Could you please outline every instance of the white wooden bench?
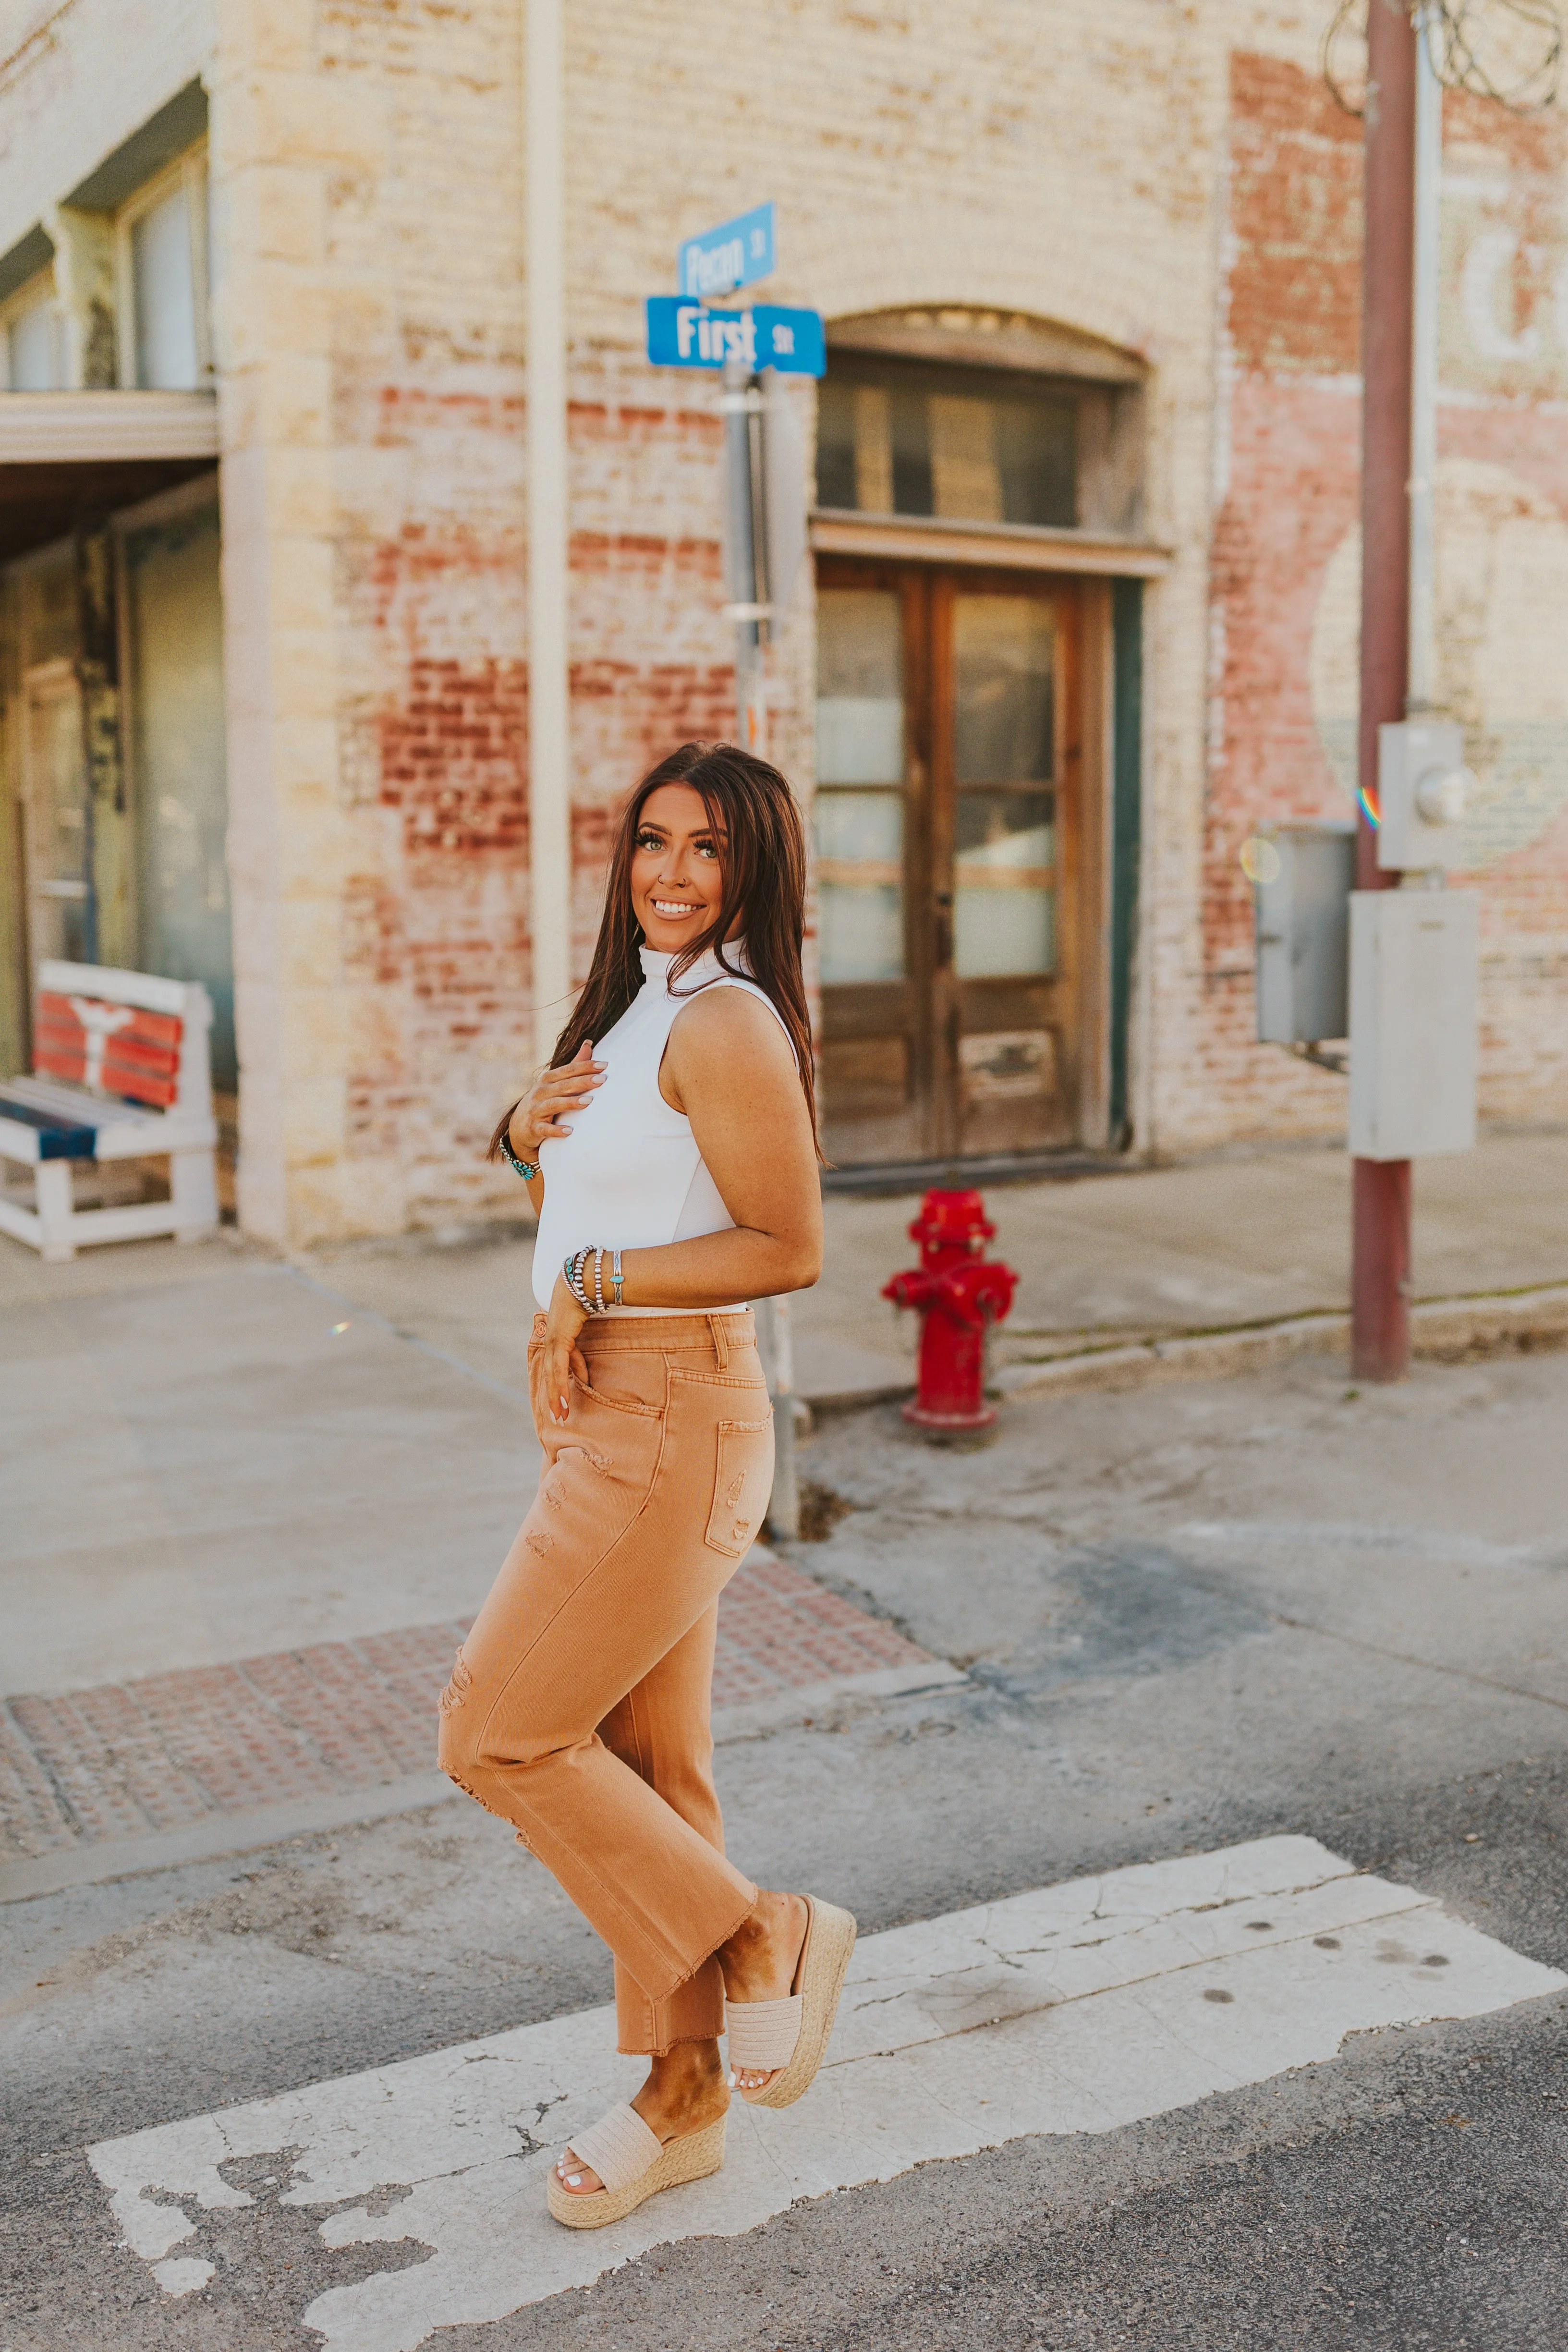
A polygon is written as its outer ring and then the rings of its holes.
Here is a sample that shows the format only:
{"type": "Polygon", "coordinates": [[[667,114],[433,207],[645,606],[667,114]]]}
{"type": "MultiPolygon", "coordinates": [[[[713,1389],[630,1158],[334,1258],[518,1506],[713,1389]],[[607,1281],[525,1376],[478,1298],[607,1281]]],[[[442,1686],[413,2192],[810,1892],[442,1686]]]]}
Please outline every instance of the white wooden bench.
{"type": "Polygon", "coordinates": [[[78,1246],[171,1234],[181,1241],[194,1241],[216,1226],[215,1143],[209,1048],[212,1006],[204,986],[110,968],[49,961],[40,964],[34,1073],[0,1085],[0,1159],[32,1167],[34,1207],[0,1193],[0,1230],[38,1249],[47,1261],[69,1261],[78,1246]],[[170,1199],[89,1208],[74,1206],[72,1163],[98,1164],[166,1157],[170,1167],[170,1199]]]}

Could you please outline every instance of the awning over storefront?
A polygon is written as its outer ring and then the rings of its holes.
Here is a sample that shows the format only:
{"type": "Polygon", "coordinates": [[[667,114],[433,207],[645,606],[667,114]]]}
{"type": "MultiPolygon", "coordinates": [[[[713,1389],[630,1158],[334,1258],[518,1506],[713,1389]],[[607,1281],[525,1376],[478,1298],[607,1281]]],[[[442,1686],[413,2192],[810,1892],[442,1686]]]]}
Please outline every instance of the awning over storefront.
{"type": "Polygon", "coordinates": [[[102,516],[210,469],[219,455],[215,394],[207,392],[94,391],[0,394],[0,562],[68,534],[83,518],[102,516]]]}

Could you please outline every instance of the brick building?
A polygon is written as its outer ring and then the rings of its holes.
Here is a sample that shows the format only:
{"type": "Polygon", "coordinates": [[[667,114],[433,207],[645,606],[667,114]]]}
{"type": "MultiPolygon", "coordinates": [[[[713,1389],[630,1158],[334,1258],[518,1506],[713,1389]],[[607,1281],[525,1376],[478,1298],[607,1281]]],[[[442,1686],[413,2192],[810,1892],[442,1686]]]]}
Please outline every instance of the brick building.
{"type": "MultiPolygon", "coordinates": [[[[842,1165],[1085,1147],[1165,1151],[1343,1128],[1343,1082],[1251,1043],[1250,910],[1238,851],[1264,818],[1349,814],[1355,670],[1360,135],[1318,78],[1322,8],[1271,0],[942,8],[565,0],[573,939],[580,977],[595,924],[607,826],[627,783],[674,740],[728,731],[733,676],[721,602],[716,383],[644,364],[641,298],[671,289],[677,238],[768,196],[779,207],[779,300],[811,302],[829,319],[830,370],[803,418],[817,457],[812,560],[772,660],[772,747],[813,806],[818,857],[813,943],[830,1149],[842,1165]]],[[[521,0],[16,0],[0,11],[0,792],[13,850],[0,880],[0,1051],[26,1055],[31,961],[58,950],[207,980],[219,1003],[218,1079],[237,1126],[241,1221],[291,1244],[516,1210],[516,1183],[481,1164],[482,1138],[531,1058],[521,0]]],[[[1450,99],[1446,121],[1440,579],[1441,684],[1485,787],[1469,831],[1483,911],[1483,1114],[1561,1118],[1568,1068],[1568,290],[1563,132],[1450,99]]]]}

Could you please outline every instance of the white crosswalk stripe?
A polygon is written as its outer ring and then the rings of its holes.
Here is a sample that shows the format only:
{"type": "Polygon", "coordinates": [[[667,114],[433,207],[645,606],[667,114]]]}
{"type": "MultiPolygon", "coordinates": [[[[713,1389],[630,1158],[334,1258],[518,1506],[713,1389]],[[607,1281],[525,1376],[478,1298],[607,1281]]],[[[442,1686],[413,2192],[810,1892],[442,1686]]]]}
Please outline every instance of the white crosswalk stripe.
{"type": "Polygon", "coordinates": [[[1493,2011],[1563,1989],[1568,1979],[1467,1927],[1418,1892],[1357,1873],[1313,1840],[1278,1836],[1216,1853],[1118,1870],[862,1939],[826,2067],[808,2098],[782,2114],[732,2107],[727,2163],[720,2175],[655,2199],[623,2222],[594,2233],[567,2232],[546,2216],[543,2175],[565,2137],[636,2086],[640,2063],[613,2056],[612,2012],[594,2010],[100,2144],[89,2152],[129,2242],[172,2296],[202,2289],[214,2269],[199,2252],[203,2211],[251,2203],[221,2172],[234,2159],[292,2150],[286,2204],[336,2208],[319,2224],[326,2246],[414,2241],[430,2257],[319,2294],[300,2315],[333,2352],[413,2352],[438,2328],[488,2321],[593,2278],[662,2242],[747,2231],[800,2199],[894,2176],[925,2160],[958,2158],[1025,2134],[1103,2133],[1299,2066],[1333,2061],[1347,2034],[1493,2011]],[[409,2192],[366,2210],[374,2190],[409,2192]]]}

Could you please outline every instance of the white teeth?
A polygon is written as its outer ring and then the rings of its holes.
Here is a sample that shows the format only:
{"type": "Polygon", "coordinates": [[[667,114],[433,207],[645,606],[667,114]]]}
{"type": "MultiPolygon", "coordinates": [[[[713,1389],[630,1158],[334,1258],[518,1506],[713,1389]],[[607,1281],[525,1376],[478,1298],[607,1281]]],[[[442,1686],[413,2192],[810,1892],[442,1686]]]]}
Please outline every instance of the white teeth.
{"type": "Polygon", "coordinates": [[[668,918],[681,916],[697,911],[695,908],[685,902],[666,902],[653,901],[655,911],[661,915],[668,918]]]}

